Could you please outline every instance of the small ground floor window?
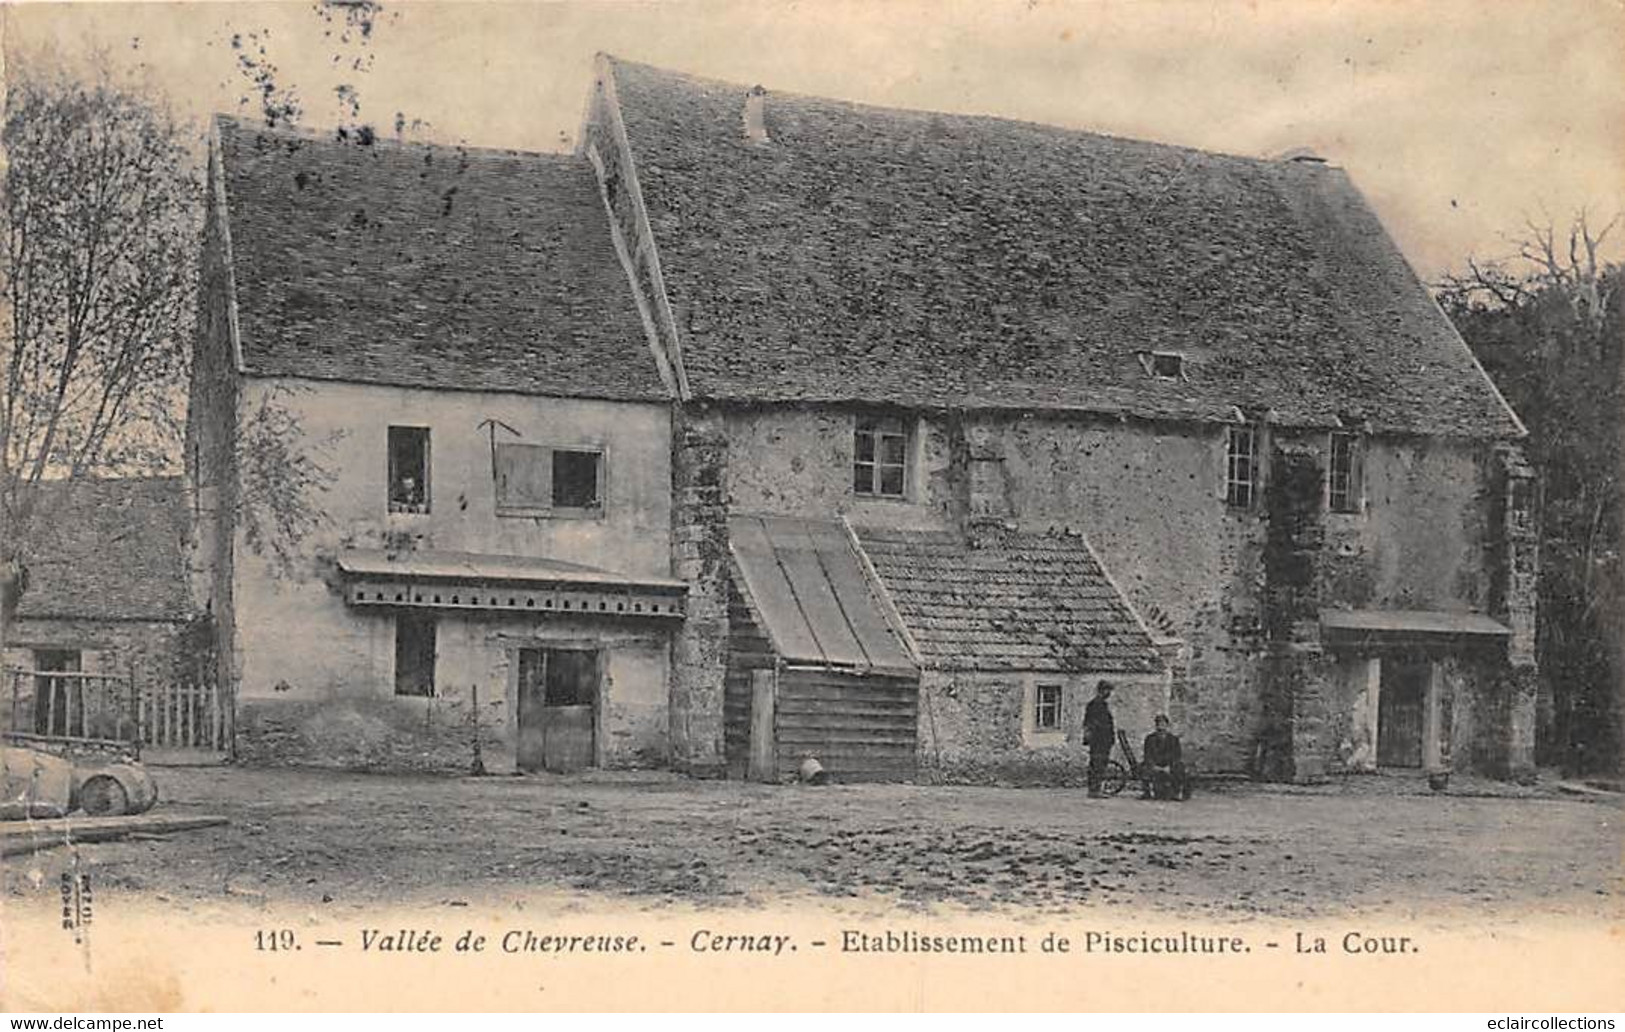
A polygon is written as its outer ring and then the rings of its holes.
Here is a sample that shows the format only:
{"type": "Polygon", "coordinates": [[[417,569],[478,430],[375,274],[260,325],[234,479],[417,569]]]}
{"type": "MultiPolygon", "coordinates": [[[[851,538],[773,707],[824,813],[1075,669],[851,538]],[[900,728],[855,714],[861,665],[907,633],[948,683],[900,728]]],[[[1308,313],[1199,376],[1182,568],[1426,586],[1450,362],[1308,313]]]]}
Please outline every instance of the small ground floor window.
{"type": "Polygon", "coordinates": [[[399,696],[432,697],[435,693],[436,621],[432,615],[404,613],[396,617],[395,660],[395,694],[399,696]]]}
{"type": "Polygon", "coordinates": [[[1034,729],[1041,731],[1050,731],[1059,730],[1061,726],[1061,709],[1062,685],[1053,683],[1040,683],[1035,686],[1034,707],[1034,729]]]}

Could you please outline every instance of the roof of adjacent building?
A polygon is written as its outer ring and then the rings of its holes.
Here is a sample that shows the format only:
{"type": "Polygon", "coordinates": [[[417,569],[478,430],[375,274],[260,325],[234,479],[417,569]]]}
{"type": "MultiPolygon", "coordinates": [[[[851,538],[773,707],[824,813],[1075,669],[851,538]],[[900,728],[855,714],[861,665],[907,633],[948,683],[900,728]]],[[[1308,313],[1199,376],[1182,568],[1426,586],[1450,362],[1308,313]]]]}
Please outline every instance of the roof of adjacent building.
{"type": "Polygon", "coordinates": [[[865,573],[850,535],[838,521],[735,514],[729,518],[730,545],[740,585],[778,657],[788,663],[864,672],[911,674],[917,669],[865,573]]]}
{"type": "Polygon", "coordinates": [[[181,477],[78,480],[42,483],[33,521],[40,530],[27,555],[29,582],[17,609],[21,618],[63,618],[101,620],[183,620],[192,612],[187,572],[188,504],[181,477]]]}
{"type": "Polygon", "coordinates": [[[593,170],[583,157],[378,141],[366,144],[296,131],[255,128],[222,116],[217,125],[245,373],[407,386],[614,399],[662,399],[667,397],[614,247],[593,170]]]}
{"type": "Polygon", "coordinates": [[[1349,418],[1385,431],[1480,436],[1520,436],[1522,428],[1343,170],[1313,162],[1260,160],[995,118],[888,109],[769,90],[764,99],[768,143],[747,143],[741,121],[748,88],[605,57],[662,264],[689,382],[696,396],[753,401],[852,401],[924,406],[1055,408],[1173,419],[1234,419],[1236,410],[1269,410],[1280,424],[1326,427],[1349,418]],[[1183,353],[1183,375],[1159,380],[1147,368],[1153,350],[1183,353]]]}
{"type": "Polygon", "coordinates": [[[1055,671],[1154,672],[1165,668],[1151,636],[1082,536],[1011,534],[995,545],[976,547],[956,535],[940,532],[857,528],[859,542],[900,615],[925,665],[940,669],[1055,671]]]}

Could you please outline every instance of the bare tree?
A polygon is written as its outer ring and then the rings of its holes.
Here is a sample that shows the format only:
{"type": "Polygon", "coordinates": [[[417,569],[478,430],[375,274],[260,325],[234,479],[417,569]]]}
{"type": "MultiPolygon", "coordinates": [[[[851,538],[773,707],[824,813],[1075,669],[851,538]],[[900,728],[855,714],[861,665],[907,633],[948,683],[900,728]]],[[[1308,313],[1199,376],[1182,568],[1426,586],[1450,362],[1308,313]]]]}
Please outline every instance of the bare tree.
{"type": "Polygon", "coordinates": [[[1515,258],[1486,262],[1468,258],[1466,272],[1446,275],[1437,286],[1444,302],[1466,309],[1477,305],[1497,309],[1515,309],[1531,303],[1540,292],[1556,293],[1566,299],[1576,316],[1594,331],[1601,329],[1609,307],[1617,267],[1605,258],[1605,244],[1623,216],[1617,214],[1600,227],[1594,226],[1589,212],[1582,208],[1562,230],[1551,221],[1526,218],[1523,234],[1512,241],[1515,258]]]}
{"type": "Polygon", "coordinates": [[[5,250],[0,257],[0,295],[6,308],[0,327],[0,373],[5,377],[0,405],[0,643],[24,588],[30,540],[50,516],[41,510],[42,480],[154,471],[171,465],[179,431],[175,387],[183,381],[192,311],[200,193],[185,129],[159,104],[99,72],[87,83],[13,61],[4,110],[4,174],[0,213],[5,250]]]}
{"type": "Polygon", "coordinates": [[[1624,520],[1621,503],[1622,433],[1625,409],[1623,309],[1625,265],[1608,258],[1603,249],[1619,217],[1597,227],[1583,210],[1563,228],[1529,219],[1510,256],[1498,262],[1476,263],[1439,283],[1439,301],[1530,430],[1525,447],[1541,481],[1538,655],[1551,695],[1551,727],[1542,729],[1543,753],[1578,770],[1599,770],[1617,762],[1622,752],[1611,714],[1625,710],[1615,690],[1624,668],[1625,556],[1619,546],[1624,520]]]}

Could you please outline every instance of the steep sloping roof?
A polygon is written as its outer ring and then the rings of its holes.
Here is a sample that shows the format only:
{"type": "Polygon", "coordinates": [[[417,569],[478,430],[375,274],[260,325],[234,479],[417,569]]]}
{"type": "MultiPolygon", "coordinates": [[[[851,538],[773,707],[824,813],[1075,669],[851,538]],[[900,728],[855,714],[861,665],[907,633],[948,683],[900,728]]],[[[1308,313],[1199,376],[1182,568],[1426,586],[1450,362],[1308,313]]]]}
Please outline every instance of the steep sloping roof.
{"type": "Polygon", "coordinates": [[[736,514],[729,519],[730,545],[742,592],[747,596],[779,658],[790,663],[864,672],[913,673],[916,667],[888,621],[845,528],[836,521],[736,514]]]}
{"type": "Polygon", "coordinates": [[[746,400],[841,400],[919,405],[1060,408],[1200,419],[1228,419],[1234,406],[1272,408],[1281,423],[1322,427],[1351,415],[1380,430],[1484,436],[1521,434],[1521,428],[1342,170],[1312,163],[1263,161],[993,118],[885,109],[768,90],[764,102],[769,143],[746,143],[741,123],[747,88],[606,58],[661,260],[695,395],[746,400]],[[1152,349],[1184,352],[1184,378],[1156,380],[1141,362],[1152,349]]]}
{"type": "Polygon", "coordinates": [[[19,617],[149,620],[183,620],[190,611],[186,558],[188,527],[187,502],[180,477],[91,480],[45,484],[35,512],[40,533],[28,553],[29,585],[19,604],[19,617]]]}
{"type": "Polygon", "coordinates": [[[1054,535],[1012,535],[996,546],[976,548],[948,533],[858,528],[856,535],[928,667],[946,669],[1153,672],[1164,668],[1150,636],[1081,537],[1054,535]]]}
{"type": "Polygon", "coordinates": [[[666,395],[613,244],[591,166],[581,157],[385,142],[362,145],[304,133],[258,129],[224,118],[217,119],[245,372],[396,385],[619,399],[660,399],[666,395]]]}

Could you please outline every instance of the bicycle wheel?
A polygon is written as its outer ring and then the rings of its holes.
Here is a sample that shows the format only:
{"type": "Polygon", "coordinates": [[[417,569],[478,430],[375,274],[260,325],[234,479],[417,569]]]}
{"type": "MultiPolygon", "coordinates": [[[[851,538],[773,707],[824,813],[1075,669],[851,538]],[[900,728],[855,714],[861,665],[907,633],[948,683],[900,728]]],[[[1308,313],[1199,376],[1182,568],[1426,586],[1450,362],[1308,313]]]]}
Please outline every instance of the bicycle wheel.
{"type": "Polygon", "coordinates": [[[1100,784],[1101,791],[1108,795],[1114,796],[1120,793],[1129,781],[1127,770],[1119,761],[1113,760],[1108,763],[1100,784]]]}

